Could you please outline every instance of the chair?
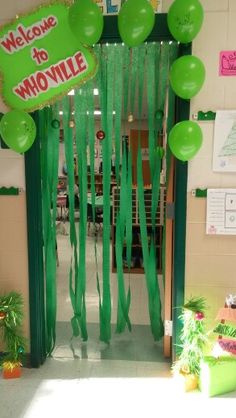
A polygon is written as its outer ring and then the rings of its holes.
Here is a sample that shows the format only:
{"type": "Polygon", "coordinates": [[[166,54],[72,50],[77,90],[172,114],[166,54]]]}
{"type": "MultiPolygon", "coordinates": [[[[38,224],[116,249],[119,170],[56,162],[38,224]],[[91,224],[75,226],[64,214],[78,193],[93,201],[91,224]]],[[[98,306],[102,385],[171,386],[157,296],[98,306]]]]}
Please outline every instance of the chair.
{"type": "Polygon", "coordinates": [[[95,236],[98,232],[98,231],[102,229],[103,219],[103,214],[97,212],[96,207],[95,210],[95,218],[93,221],[93,215],[92,206],[89,202],[87,205],[87,215],[88,231],[88,235],[90,230],[91,224],[94,224],[95,230],[95,236]]]}

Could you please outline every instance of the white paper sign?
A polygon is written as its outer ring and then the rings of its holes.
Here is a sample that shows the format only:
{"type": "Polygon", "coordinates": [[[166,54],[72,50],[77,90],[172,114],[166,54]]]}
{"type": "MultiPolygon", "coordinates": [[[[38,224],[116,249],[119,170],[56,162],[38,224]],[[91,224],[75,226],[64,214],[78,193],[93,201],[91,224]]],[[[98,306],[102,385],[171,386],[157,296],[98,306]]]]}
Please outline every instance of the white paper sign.
{"type": "Polygon", "coordinates": [[[213,171],[220,172],[236,172],[236,110],[225,110],[221,111],[217,111],[216,115],[214,131],[214,138],[213,161],[213,171]]]}
{"type": "MultiPolygon", "coordinates": [[[[104,15],[118,14],[121,6],[124,2],[124,0],[95,0],[95,1],[102,10],[104,15]]],[[[155,13],[160,13],[162,9],[162,0],[149,0],[151,3],[154,9],[155,13]]]]}
{"type": "Polygon", "coordinates": [[[236,235],[236,189],[207,189],[207,214],[206,229],[206,233],[210,235],[236,235]]]}

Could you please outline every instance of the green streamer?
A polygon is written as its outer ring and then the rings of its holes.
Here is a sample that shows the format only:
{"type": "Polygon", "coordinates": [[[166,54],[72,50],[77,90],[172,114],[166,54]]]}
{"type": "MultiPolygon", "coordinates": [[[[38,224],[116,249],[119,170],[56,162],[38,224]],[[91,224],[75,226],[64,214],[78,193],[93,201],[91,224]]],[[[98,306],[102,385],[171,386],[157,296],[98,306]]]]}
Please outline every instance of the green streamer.
{"type": "MultiPolygon", "coordinates": [[[[161,111],[165,110],[158,107],[160,106],[159,99],[159,94],[160,88],[159,90],[160,78],[160,60],[161,48],[161,44],[160,42],[153,44],[155,45],[154,52],[154,56],[155,76],[155,80],[154,93],[155,113],[154,117],[155,119],[154,124],[156,137],[158,136],[158,132],[160,129],[159,124],[160,120],[156,117],[157,113],[155,112],[160,111],[161,111]]],[[[162,120],[161,123],[162,125],[162,120]]]]}
{"type": "Polygon", "coordinates": [[[147,46],[147,90],[148,112],[149,143],[149,156],[151,177],[152,193],[151,212],[152,228],[153,238],[155,243],[156,237],[156,215],[158,207],[160,186],[161,157],[156,151],[157,139],[155,136],[155,129],[154,125],[155,113],[155,107],[153,91],[155,91],[155,49],[157,49],[157,44],[151,44],[147,46]]]}
{"type": "Polygon", "coordinates": [[[102,128],[105,133],[105,138],[102,145],[103,165],[103,265],[102,298],[99,281],[97,283],[99,298],[100,328],[100,340],[104,342],[109,343],[111,336],[111,305],[110,282],[110,185],[111,165],[112,143],[113,109],[113,94],[114,68],[114,48],[108,45],[96,48],[96,51],[101,60],[101,64],[97,76],[97,80],[100,94],[101,113],[102,111],[101,120],[102,128]]]}
{"type": "Polygon", "coordinates": [[[147,84],[147,94],[148,114],[149,144],[149,161],[150,165],[151,181],[153,181],[155,166],[155,154],[154,152],[156,144],[154,121],[155,109],[155,94],[152,93],[155,92],[155,53],[156,45],[152,43],[153,44],[147,44],[147,84]]]}
{"type": "Polygon", "coordinates": [[[123,108],[123,115],[124,115],[123,119],[126,121],[128,109],[129,88],[130,66],[130,51],[128,47],[124,45],[121,46],[124,48],[124,69],[123,67],[124,76],[123,74],[124,80],[124,89],[123,108]]]}
{"type": "Polygon", "coordinates": [[[87,99],[86,88],[80,90],[80,95],[78,90],[75,95],[75,110],[76,132],[76,146],[78,158],[78,172],[79,180],[80,202],[80,211],[79,234],[79,255],[78,276],[76,300],[76,310],[75,314],[79,324],[81,332],[81,336],[84,341],[88,339],[86,320],[86,303],[85,299],[86,283],[86,243],[87,221],[87,146],[86,142],[87,138],[86,131],[86,121],[87,99]]]}
{"type": "Polygon", "coordinates": [[[131,76],[130,91],[130,112],[132,115],[134,114],[135,106],[136,86],[137,76],[138,65],[139,53],[139,48],[137,47],[131,49],[131,73],[130,78],[131,76]]]}
{"type": "MultiPolygon", "coordinates": [[[[126,254],[127,264],[130,272],[131,267],[132,245],[132,156],[130,150],[128,153],[128,161],[127,182],[127,188],[126,209],[126,235],[125,239],[126,243],[126,254]]],[[[130,292],[130,287],[129,289],[129,294],[130,292]]]]}
{"type": "Polygon", "coordinates": [[[115,114],[116,114],[115,121],[115,153],[116,157],[115,162],[115,168],[117,187],[119,186],[120,178],[120,161],[121,145],[120,147],[121,141],[121,125],[122,111],[122,107],[123,87],[122,89],[123,81],[123,71],[122,71],[124,59],[124,55],[125,49],[122,45],[118,44],[115,48],[116,59],[115,62],[115,97],[116,99],[114,104],[115,114]]]}
{"type": "MultiPolygon", "coordinates": [[[[102,83],[102,75],[103,73],[107,74],[106,73],[104,66],[100,65],[99,64],[98,69],[95,81],[98,88],[99,92],[100,107],[102,112],[101,117],[101,125],[104,131],[105,128],[106,130],[106,120],[104,116],[104,112],[106,109],[106,90],[103,90],[105,87],[104,83],[102,83]]],[[[100,336],[105,334],[104,329],[103,331],[104,326],[102,320],[103,322],[103,312],[102,301],[101,288],[100,284],[98,271],[97,252],[96,241],[95,244],[95,256],[97,272],[96,276],[97,282],[97,288],[99,300],[99,312],[100,332],[100,336]]],[[[94,48],[94,52],[99,63],[103,62],[102,51],[102,46],[98,44],[96,44],[94,48]]]]}
{"type": "Polygon", "coordinates": [[[168,80],[169,70],[169,50],[170,46],[168,42],[163,42],[162,44],[161,42],[160,56],[158,68],[159,70],[159,76],[158,97],[158,109],[164,111],[166,92],[166,88],[168,80]]]}
{"type": "Polygon", "coordinates": [[[57,192],[58,170],[59,146],[59,138],[58,131],[52,128],[51,123],[53,116],[53,110],[56,115],[58,112],[58,107],[56,104],[54,108],[47,108],[40,112],[40,136],[42,140],[41,152],[42,168],[42,183],[43,217],[44,254],[45,262],[46,295],[46,346],[47,354],[50,355],[55,345],[56,333],[55,335],[56,319],[56,226],[55,228],[57,207],[56,200],[57,192]]]}
{"type": "MultiPolygon", "coordinates": [[[[164,111],[164,119],[167,119],[166,124],[166,130],[167,131],[163,132],[165,143],[164,145],[166,149],[165,155],[166,169],[166,189],[169,183],[170,169],[171,155],[172,155],[167,142],[168,135],[175,122],[175,95],[168,82],[167,81],[166,92],[166,105],[164,111]]],[[[166,255],[165,251],[166,243],[166,216],[164,219],[163,235],[162,244],[162,265],[163,283],[165,287],[165,275],[166,255]]],[[[169,50],[169,56],[168,71],[178,55],[178,43],[171,43],[169,50]]]]}
{"type": "Polygon", "coordinates": [[[142,114],[143,95],[144,91],[143,87],[144,85],[144,79],[145,59],[146,49],[145,45],[141,45],[138,49],[138,107],[139,123],[139,127],[141,126],[142,114]]]}
{"type": "MultiPolygon", "coordinates": [[[[92,208],[93,225],[95,229],[95,215],[96,211],[95,204],[95,198],[96,194],[95,187],[95,167],[94,163],[95,155],[95,128],[94,111],[94,107],[93,82],[87,83],[87,102],[88,124],[88,137],[89,141],[90,159],[90,180],[92,208]]],[[[97,250],[97,234],[94,234],[94,250],[96,270],[96,275],[97,283],[99,283],[98,261],[97,250]]]]}
{"type": "MultiPolygon", "coordinates": [[[[155,341],[160,340],[164,333],[163,324],[161,317],[161,307],[159,287],[157,281],[156,266],[155,249],[155,245],[153,237],[151,241],[150,253],[149,253],[147,233],[146,216],[144,200],[144,196],[143,177],[142,170],[137,170],[138,190],[138,194],[139,214],[141,235],[145,274],[148,294],[149,312],[150,322],[151,326],[151,330],[155,341]]],[[[138,157],[138,167],[142,166],[142,160],[140,143],[139,142],[138,157]]]]}
{"type": "MultiPolygon", "coordinates": [[[[158,188],[158,171],[160,174],[160,167],[155,167],[156,159],[155,153],[154,120],[154,105],[153,100],[150,96],[153,89],[154,81],[154,59],[152,59],[153,51],[151,46],[150,48],[150,53],[147,49],[147,63],[148,78],[150,73],[150,79],[148,82],[147,90],[148,94],[148,103],[151,114],[149,118],[149,122],[152,131],[149,137],[150,141],[149,145],[151,166],[152,196],[152,224],[153,230],[149,252],[147,233],[146,215],[144,199],[144,191],[142,170],[138,169],[138,168],[142,166],[141,147],[139,138],[139,144],[137,164],[138,195],[139,215],[144,265],[147,289],[148,293],[149,313],[151,328],[154,339],[159,340],[163,335],[163,325],[161,317],[161,309],[160,292],[157,280],[156,265],[155,242],[155,217],[158,199],[158,190],[153,193],[153,187],[158,188]]],[[[143,47],[139,52],[139,101],[138,105],[139,113],[139,119],[141,119],[142,109],[142,97],[144,78],[144,60],[146,51],[143,47]]]]}
{"type": "Polygon", "coordinates": [[[64,143],[65,145],[65,153],[67,169],[68,188],[69,206],[70,237],[70,242],[72,251],[69,275],[69,291],[74,315],[71,319],[71,324],[72,328],[73,336],[76,337],[80,335],[80,330],[78,322],[77,306],[76,302],[78,289],[78,263],[77,242],[77,238],[75,226],[74,201],[74,160],[73,139],[73,135],[72,130],[69,126],[70,117],[70,109],[69,100],[68,96],[63,98],[62,104],[63,112],[64,143]]]}
{"type": "Polygon", "coordinates": [[[120,206],[116,221],[116,241],[115,245],[116,253],[117,277],[118,285],[118,298],[117,321],[117,326],[116,331],[120,333],[125,329],[126,323],[131,332],[131,325],[129,317],[130,297],[130,287],[126,296],[123,271],[123,252],[124,240],[126,224],[126,215],[128,195],[129,192],[127,188],[127,158],[125,150],[124,151],[122,161],[122,174],[121,178],[120,199],[120,206]]]}

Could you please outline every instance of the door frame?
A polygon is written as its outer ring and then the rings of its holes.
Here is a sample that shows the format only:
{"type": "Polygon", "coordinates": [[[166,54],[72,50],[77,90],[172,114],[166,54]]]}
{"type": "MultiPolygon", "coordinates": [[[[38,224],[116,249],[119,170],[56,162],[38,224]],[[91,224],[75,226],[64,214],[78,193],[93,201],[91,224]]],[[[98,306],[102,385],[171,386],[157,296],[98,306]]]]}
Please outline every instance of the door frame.
{"type": "MultiPolygon", "coordinates": [[[[46,360],[45,335],[45,317],[44,294],[43,247],[42,224],[41,168],[40,163],[40,139],[37,133],[37,138],[30,150],[25,153],[26,202],[27,206],[28,261],[29,281],[30,336],[31,356],[31,367],[38,367],[46,360]]],[[[175,182],[174,186],[175,194],[175,216],[174,229],[172,287],[172,306],[182,306],[184,299],[185,267],[185,246],[186,224],[187,172],[187,164],[177,160],[175,162],[175,182]]],[[[174,40],[168,29],[167,20],[167,14],[160,14],[155,14],[155,25],[147,41],[172,41],[174,40]]],[[[107,43],[122,42],[118,30],[118,16],[104,16],[104,29],[100,43],[107,43]]],[[[176,97],[176,122],[189,119],[190,102],[176,97]]],[[[173,339],[172,352],[175,357],[175,349],[180,334],[181,324],[179,321],[177,310],[173,308],[173,339]]],[[[191,44],[180,45],[180,52],[179,56],[191,54],[191,44]]],[[[33,114],[36,125],[38,128],[38,111],[33,114]]]]}

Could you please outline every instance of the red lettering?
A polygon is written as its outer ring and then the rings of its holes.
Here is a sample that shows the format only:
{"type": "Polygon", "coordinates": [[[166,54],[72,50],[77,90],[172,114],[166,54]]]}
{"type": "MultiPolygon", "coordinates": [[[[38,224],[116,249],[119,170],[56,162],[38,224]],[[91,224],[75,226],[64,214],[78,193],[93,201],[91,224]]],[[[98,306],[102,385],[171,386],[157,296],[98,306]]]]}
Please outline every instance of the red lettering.
{"type": "Polygon", "coordinates": [[[29,43],[34,40],[34,36],[33,32],[31,36],[30,33],[31,35],[31,30],[29,30],[31,29],[27,30],[26,35],[27,43],[29,43]]]}
{"type": "Polygon", "coordinates": [[[66,67],[65,62],[61,62],[59,65],[62,72],[66,80],[69,80],[72,76],[72,74],[67,72],[67,68],[66,67]]]}
{"type": "Polygon", "coordinates": [[[80,52],[75,55],[75,59],[78,66],[78,68],[80,71],[81,72],[85,71],[87,69],[87,65],[81,52],[80,52]]]}
{"type": "Polygon", "coordinates": [[[66,60],[66,62],[70,70],[73,75],[73,77],[77,76],[80,72],[79,70],[76,71],[74,66],[72,58],[70,58],[66,60]]]}
{"type": "Polygon", "coordinates": [[[17,49],[17,46],[15,40],[14,33],[12,32],[8,32],[8,36],[5,36],[4,40],[1,41],[1,45],[10,53],[14,52],[11,50],[17,49]]]}
{"type": "Polygon", "coordinates": [[[42,31],[42,33],[43,33],[47,32],[50,28],[50,26],[47,21],[46,19],[44,20],[42,20],[44,21],[40,23],[40,27],[42,31]]]}
{"type": "Polygon", "coordinates": [[[30,78],[31,79],[24,79],[22,83],[17,86],[14,90],[14,92],[24,100],[29,100],[27,99],[31,97],[33,96],[31,95],[36,96],[39,91],[38,87],[32,75],[30,78]],[[35,91],[36,89],[36,93],[35,91]]]}
{"type": "Polygon", "coordinates": [[[24,45],[24,41],[23,41],[22,37],[16,37],[16,44],[20,47],[24,45]]]}
{"type": "MultiPolygon", "coordinates": [[[[36,97],[41,93],[48,91],[51,87],[54,88],[59,86],[60,84],[65,83],[69,80],[78,76],[81,72],[85,71],[88,65],[84,56],[81,52],[77,52],[74,56],[68,58],[42,71],[39,71],[33,74],[26,78],[13,89],[14,93],[24,100],[27,100],[31,98],[36,97]]],[[[32,48],[32,55],[34,59],[36,52],[39,53],[46,52],[43,50],[37,50],[36,48],[32,48]]]]}
{"type": "Polygon", "coordinates": [[[55,65],[57,66],[54,66],[55,70],[57,73],[62,83],[63,81],[64,83],[64,78],[60,68],[59,65],[55,65]]]}
{"type": "Polygon", "coordinates": [[[40,27],[36,26],[35,26],[32,28],[32,32],[35,37],[40,37],[41,35],[41,31],[40,27]]]}
{"type": "Polygon", "coordinates": [[[48,77],[49,78],[57,84],[59,83],[58,78],[58,73],[57,75],[56,70],[54,66],[51,66],[49,69],[45,70],[45,73],[48,77]]]}
{"type": "Polygon", "coordinates": [[[55,27],[57,24],[57,20],[54,16],[50,16],[47,20],[49,26],[51,27],[55,27]]]}
{"type": "Polygon", "coordinates": [[[27,33],[26,35],[23,27],[24,26],[19,25],[17,28],[18,31],[23,38],[28,45],[28,40],[27,33]]]}
{"type": "Polygon", "coordinates": [[[43,72],[38,72],[36,76],[36,80],[40,89],[43,91],[44,91],[48,90],[49,86],[47,78],[43,72]]]}
{"type": "MultiPolygon", "coordinates": [[[[31,75],[29,79],[30,79],[31,85],[31,89],[34,96],[35,96],[39,95],[36,93],[39,93],[39,88],[34,77],[34,75],[31,75]]],[[[27,79],[26,80],[27,82],[27,79]]]]}
{"type": "Polygon", "coordinates": [[[18,25],[15,31],[10,31],[3,37],[5,38],[0,39],[0,45],[10,54],[14,52],[15,50],[23,48],[34,41],[35,38],[42,38],[45,33],[51,31],[58,23],[56,16],[50,16],[42,20],[27,28],[25,28],[22,24],[18,25]]]}

